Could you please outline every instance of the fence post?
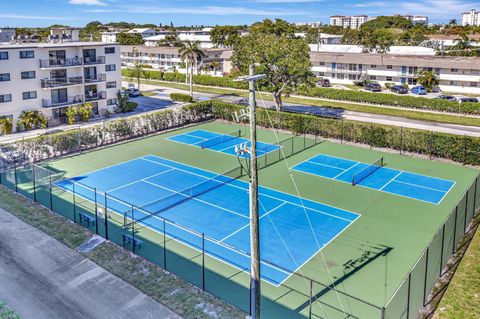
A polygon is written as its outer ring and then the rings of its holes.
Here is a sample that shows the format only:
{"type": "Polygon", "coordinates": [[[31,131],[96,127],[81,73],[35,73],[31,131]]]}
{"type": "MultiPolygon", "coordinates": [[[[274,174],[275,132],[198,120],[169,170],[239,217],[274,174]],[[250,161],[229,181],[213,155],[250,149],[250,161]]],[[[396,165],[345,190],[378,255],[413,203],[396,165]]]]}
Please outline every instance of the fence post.
{"type": "Polygon", "coordinates": [[[466,194],[466,198],[464,214],[465,215],[464,218],[464,235],[467,231],[467,218],[468,204],[469,190],[467,190],[466,194]]]}
{"type": "Polygon", "coordinates": [[[424,287],[423,302],[423,306],[425,306],[427,302],[426,303],[427,295],[426,297],[427,291],[427,281],[429,256],[429,248],[431,247],[427,247],[426,254],[425,270],[424,283],[424,287]]]}
{"type": "Polygon", "coordinates": [[[440,272],[439,276],[441,277],[443,274],[443,262],[444,248],[445,230],[445,224],[443,224],[442,231],[442,239],[441,250],[440,267],[440,272]]]}
{"type": "Polygon", "coordinates": [[[33,194],[33,198],[34,202],[37,202],[36,197],[37,199],[36,194],[36,189],[35,172],[35,166],[36,165],[32,164],[32,178],[33,194]]]}
{"type": "Polygon", "coordinates": [[[382,307],[381,310],[381,319],[384,319],[385,317],[385,307],[382,307]]]}
{"type": "Polygon", "coordinates": [[[166,222],[164,218],[163,221],[163,249],[164,265],[164,269],[167,270],[167,264],[166,243],[166,222]]]}
{"type": "Polygon", "coordinates": [[[453,239],[452,254],[455,253],[455,249],[456,245],[455,243],[456,239],[456,231],[457,223],[458,209],[458,205],[455,210],[455,214],[454,227],[453,239]]]}
{"type": "Polygon", "coordinates": [[[205,291],[205,235],[206,234],[202,233],[202,290],[205,291]]]}
{"type": "Polygon", "coordinates": [[[52,185],[52,179],[50,171],[49,174],[49,192],[50,206],[50,210],[53,211],[53,202],[52,185]]]}
{"type": "Polygon", "coordinates": [[[312,317],[312,306],[313,290],[313,280],[310,279],[309,296],[309,314],[308,318],[311,319],[312,317]]]}
{"type": "Polygon", "coordinates": [[[104,214],[105,232],[105,239],[108,240],[108,218],[107,220],[108,213],[108,209],[107,196],[108,196],[106,192],[105,193],[105,210],[104,214]]]}
{"type": "Polygon", "coordinates": [[[94,200],[95,218],[95,227],[96,233],[98,236],[98,211],[97,194],[97,188],[94,188],[94,200]]]}
{"type": "Polygon", "coordinates": [[[408,278],[408,283],[407,300],[407,315],[406,319],[409,319],[410,309],[410,302],[411,286],[411,273],[410,271],[408,278]]]}
{"type": "Polygon", "coordinates": [[[15,190],[18,194],[18,188],[17,173],[17,168],[16,159],[14,159],[14,176],[15,186],[15,190]]]}
{"type": "Polygon", "coordinates": [[[75,183],[76,182],[72,181],[73,195],[73,220],[75,224],[76,222],[76,200],[75,187],[75,183]]]}
{"type": "Polygon", "coordinates": [[[132,252],[135,253],[135,225],[134,212],[134,208],[133,204],[131,208],[132,210],[132,252]]]}
{"type": "Polygon", "coordinates": [[[475,181],[474,194],[473,199],[474,197],[473,206],[473,211],[474,209],[473,215],[475,218],[476,204],[477,206],[476,199],[477,194],[478,180],[479,178],[477,177],[475,181]]]}

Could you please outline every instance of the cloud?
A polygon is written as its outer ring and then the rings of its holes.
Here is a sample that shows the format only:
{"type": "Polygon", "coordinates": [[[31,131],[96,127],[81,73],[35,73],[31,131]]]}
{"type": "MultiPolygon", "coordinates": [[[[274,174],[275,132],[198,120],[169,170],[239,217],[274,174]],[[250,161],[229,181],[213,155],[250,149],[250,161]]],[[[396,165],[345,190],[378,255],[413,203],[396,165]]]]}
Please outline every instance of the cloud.
{"type": "Polygon", "coordinates": [[[35,20],[64,20],[73,19],[68,17],[49,16],[45,16],[41,15],[41,16],[30,15],[10,14],[0,14],[0,18],[9,19],[16,19],[35,20]]]}
{"type": "Polygon", "coordinates": [[[70,5],[71,4],[78,5],[97,6],[107,6],[107,4],[101,0],[69,0],[70,5]]]}

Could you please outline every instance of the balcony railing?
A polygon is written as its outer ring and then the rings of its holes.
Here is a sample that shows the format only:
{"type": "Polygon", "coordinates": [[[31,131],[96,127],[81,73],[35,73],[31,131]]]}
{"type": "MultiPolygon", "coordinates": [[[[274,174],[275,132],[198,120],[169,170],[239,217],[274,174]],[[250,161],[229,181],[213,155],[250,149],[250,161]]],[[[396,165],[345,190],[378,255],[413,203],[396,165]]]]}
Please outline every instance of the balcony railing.
{"type": "Polygon", "coordinates": [[[100,91],[102,92],[94,93],[86,93],[85,96],[85,101],[93,101],[106,99],[107,93],[104,91],[100,91]]]}
{"type": "Polygon", "coordinates": [[[83,62],[82,58],[81,58],[75,57],[77,58],[60,59],[40,60],[40,68],[58,68],[69,67],[80,66],[84,63],[83,62]]]}
{"type": "Polygon", "coordinates": [[[85,77],[85,83],[89,83],[104,82],[106,81],[106,74],[98,74],[95,76],[91,76],[85,77]]]}
{"type": "Polygon", "coordinates": [[[96,57],[84,57],[84,64],[86,65],[101,64],[105,64],[105,56],[98,56],[96,57]]]}
{"type": "Polygon", "coordinates": [[[75,77],[60,78],[46,79],[42,79],[41,82],[41,87],[44,88],[51,88],[67,86],[83,84],[83,79],[80,75],[75,77]]]}
{"type": "Polygon", "coordinates": [[[56,100],[44,99],[42,101],[42,106],[45,108],[62,107],[72,105],[79,104],[84,102],[84,97],[80,95],[76,96],[66,98],[68,99],[57,101],[56,100]]]}

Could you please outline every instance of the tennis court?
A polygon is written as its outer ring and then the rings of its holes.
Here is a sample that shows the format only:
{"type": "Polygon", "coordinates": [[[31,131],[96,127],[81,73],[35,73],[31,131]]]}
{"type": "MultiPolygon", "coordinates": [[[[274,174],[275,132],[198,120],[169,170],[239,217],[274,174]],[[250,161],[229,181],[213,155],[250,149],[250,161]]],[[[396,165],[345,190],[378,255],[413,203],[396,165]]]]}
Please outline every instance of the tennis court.
{"type": "MultiPolygon", "coordinates": [[[[191,131],[186,133],[180,134],[167,138],[167,140],[189,145],[218,152],[225,153],[230,155],[237,156],[234,146],[245,143],[250,147],[250,140],[241,137],[242,133],[241,130],[236,130],[232,132],[224,134],[200,129],[200,130],[191,131]]],[[[257,156],[262,156],[279,149],[281,146],[262,142],[257,142],[257,156]]],[[[243,157],[249,157],[248,153],[239,155],[243,157]]]]}
{"type": "Polygon", "coordinates": [[[413,199],[438,205],[453,187],[455,182],[448,180],[413,173],[385,167],[383,162],[383,158],[372,164],[368,164],[337,157],[319,154],[293,167],[293,170],[322,177],[373,189],[384,192],[413,199]]]}
{"type": "MultiPolygon", "coordinates": [[[[90,201],[102,201],[106,198],[96,198],[99,191],[108,193],[109,209],[131,220],[132,214],[137,223],[161,233],[165,230],[166,235],[199,250],[202,246],[201,238],[176,225],[182,225],[205,235],[205,252],[211,256],[229,264],[243,271],[249,271],[249,216],[248,183],[222,174],[217,174],[153,155],[148,155],[58,182],[57,186],[72,192],[90,201]],[[164,226],[163,219],[168,220],[164,226]],[[90,189],[97,189],[96,193],[90,189]]],[[[298,269],[359,218],[358,214],[263,187],[259,188],[260,225],[261,235],[262,277],[266,281],[275,285],[279,285],[298,269]]]]}

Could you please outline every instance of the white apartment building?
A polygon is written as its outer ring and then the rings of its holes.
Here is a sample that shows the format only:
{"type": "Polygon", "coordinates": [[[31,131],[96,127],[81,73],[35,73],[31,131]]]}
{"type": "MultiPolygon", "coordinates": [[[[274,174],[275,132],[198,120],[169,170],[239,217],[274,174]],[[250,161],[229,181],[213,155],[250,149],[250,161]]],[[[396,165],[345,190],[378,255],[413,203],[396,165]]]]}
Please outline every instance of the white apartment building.
{"type": "Polygon", "coordinates": [[[184,42],[186,41],[199,42],[199,47],[203,49],[208,49],[214,47],[210,37],[211,28],[205,28],[201,30],[186,30],[180,31],[176,33],[169,31],[161,31],[155,36],[148,37],[144,38],[146,46],[157,46],[159,41],[164,40],[167,36],[176,34],[180,42],[184,42]]]}
{"type": "Polygon", "coordinates": [[[154,36],[159,34],[158,31],[152,29],[144,28],[137,28],[135,29],[130,30],[126,33],[129,34],[133,35],[137,34],[141,36],[143,37],[141,38],[146,38],[154,36]]]}
{"type": "Polygon", "coordinates": [[[480,11],[476,11],[475,9],[470,10],[472,11],[462,13],[462,26],[468,26],[466,25],[475,26],[479,26],[480,24],[480,11]]]}
{"type": "MultiPolygon", "coordinates": [[[[172,72],[175,70],[181,73],[186,73],[185,65],[180,56],[179,48],[175,47],[163,47],[141,46],[121,46],[121,56],[122,66],[131,67],[138,63],[151,66],[155,70],[161,70],[167,72],[172,72]]],[[[221,76],[231,71],[231,62],[232,50],[228,49],[221,49],[214,48],[202,50],[206,57],[199,60],[198,69],[193,70],[197,74],[206,74],[216,76],[221,76]]]]}
{"type": "Polygon", "coordinates": [[[413,23],[413,24],[417,24],[428,25],[428,23],[429,21],[427,16],[419,16],[407,15],[402,16],[407,19],[413,23]]]}
{"type": "Polygon", "coordinates": [[[334,16],[330,16],[330,25],[333,26],[341,26],[344,28],[359,29],[362,24],[368,21],[368,16],[366,15],[350,16],[345,16],[338,15],[334,16]]]}
{"type": "Polygon", "coordinates": [[[480,94],[480,58],[466,57],[436,56],[427,52],[428,48],[421,48],[417,51],[409,47],[393,47],[388,54],[375,54],[362,53],[361,48],[355,50],[349,46],[348,50],[328,50],[325,45],[319,52],[313,44],[311,51],[312,71],[318,76],[328,79],[333,83],[352,84],[356,81],[373,80],[382,84],[391,83],[417,85],[416,75],[424,69],[436,73],[440,81],[439,87],[443,91],[461,93],[480,94]]]}
{"type": "Polygon", "coordinates": [[[0,28],[0,42],[9,42],[13,40],[15,38],[16,34],[16,29],[14,28],[0,28]]]}
{"type": "Polygon", "coordinates": [[[42,112],[47,118],[49,127],[66,123],[65,111],[68,106],[91,102],[94,106],[92,115],[96,117],[104,115],[105,110],[112,111],[117,103],[116,95],[121,88],[121,75],[120,46],[116,44],[110,44],[89,42],[51,43],[18,44],[0,43],[0,117],[14,119],[14,128],[19,117],[23,111],[37,110],[42,112]]]}

